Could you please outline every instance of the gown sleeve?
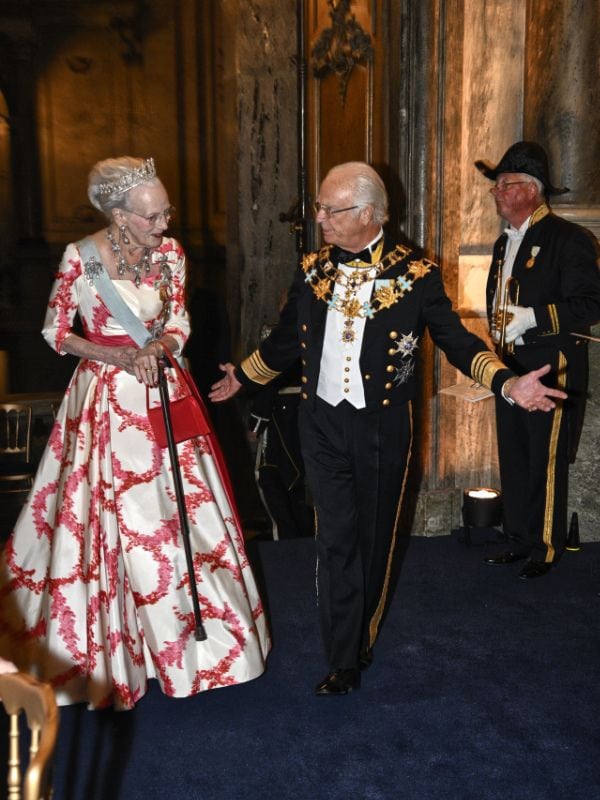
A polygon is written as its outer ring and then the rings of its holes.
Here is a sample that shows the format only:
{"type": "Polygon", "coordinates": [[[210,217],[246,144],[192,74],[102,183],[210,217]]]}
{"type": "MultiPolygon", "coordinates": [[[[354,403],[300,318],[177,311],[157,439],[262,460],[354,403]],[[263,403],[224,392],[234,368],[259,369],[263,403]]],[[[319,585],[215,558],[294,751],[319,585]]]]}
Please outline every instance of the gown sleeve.
{"type": "Polygon", "coordinates": [[[185,304],[186,260],[185,253],[179,244],[172,239],[176,258],[172,268],[172,295],[169,316],[165,323],[163,334],[173,337],[177,343],[177,348],[173,355],[180,355],[190,334],[190,323],[185,304]]]}
{"type": "Polygon", "coordinates": [[[80,283],[77,279],[82,275],[81,259],[77,247],[71,243],[65,248],[51,291],[42,330],[42,334],[47,343],[60,355],[66,354],[63,348],[64,341],[72,332],[72,325],[79,306],[79,295],[80,283]]]}

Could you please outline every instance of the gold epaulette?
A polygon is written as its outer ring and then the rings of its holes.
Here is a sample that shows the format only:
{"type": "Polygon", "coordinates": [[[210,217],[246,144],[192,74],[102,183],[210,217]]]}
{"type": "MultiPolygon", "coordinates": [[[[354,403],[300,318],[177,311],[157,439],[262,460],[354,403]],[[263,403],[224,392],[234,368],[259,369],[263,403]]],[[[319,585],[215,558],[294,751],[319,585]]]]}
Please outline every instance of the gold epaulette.
{"type": "Polygon", "coordinates": [[[261,385],[265,385],[282,373],[270,369],[261,357],[259,350],[256,350],[241,363],[240,368],[250,380],[261,385]]]}

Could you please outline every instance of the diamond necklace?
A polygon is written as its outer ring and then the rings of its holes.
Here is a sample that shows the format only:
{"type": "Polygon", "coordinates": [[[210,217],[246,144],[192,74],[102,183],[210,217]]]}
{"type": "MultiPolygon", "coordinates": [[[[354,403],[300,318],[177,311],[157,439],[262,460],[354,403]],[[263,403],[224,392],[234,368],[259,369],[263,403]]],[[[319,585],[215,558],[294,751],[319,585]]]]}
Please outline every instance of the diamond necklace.
{"type": "Polygon", "coordinates": [[[144,251],[140,260],[133,264],[129,264],[126,260],[122,252],[119,242],[115,240],[110,228],[107,228],[106,234],[111,246],[117,265],[118,274],[122,276],[127,272],[133,273],[135,286],[139,288],[142,280],[142,267],[147,276],[151,270],[150,255],[150,247],[144,247],[144,251]]]}

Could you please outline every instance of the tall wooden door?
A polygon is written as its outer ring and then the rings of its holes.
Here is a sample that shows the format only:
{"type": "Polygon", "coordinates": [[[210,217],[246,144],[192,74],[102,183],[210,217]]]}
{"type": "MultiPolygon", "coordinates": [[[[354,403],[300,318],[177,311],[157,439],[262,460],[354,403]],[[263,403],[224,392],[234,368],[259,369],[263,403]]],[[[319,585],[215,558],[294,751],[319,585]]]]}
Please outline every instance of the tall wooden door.
{"type": "MultiPolygon", "coordinates": [[[[307,0],[304,4],[306,39],[306,104],[305,111],[307,191],[309,198],[315,198],[320,180],[333,165],[353,160],[364,161],[383,167],[389,163],[387,108],[388,83],[384,76],[387,49],[384,44],[383,0],[307,0]]],[[[317,245],[315,225],[310,227],[309,244],[317,245]]]]}

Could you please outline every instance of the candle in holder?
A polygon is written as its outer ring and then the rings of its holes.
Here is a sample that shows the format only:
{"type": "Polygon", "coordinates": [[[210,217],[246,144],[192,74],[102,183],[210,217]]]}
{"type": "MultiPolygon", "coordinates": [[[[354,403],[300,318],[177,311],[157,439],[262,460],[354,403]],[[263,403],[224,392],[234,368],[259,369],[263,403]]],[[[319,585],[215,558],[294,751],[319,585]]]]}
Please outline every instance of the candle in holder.
{"type": "Polygon", "coordinates": [[[485,487],[478,487],[469,489],[463,491],[463,522],[466,527],[492,527],[499,524],[501,520],[501,494],[499,490],[485,487]]]}

